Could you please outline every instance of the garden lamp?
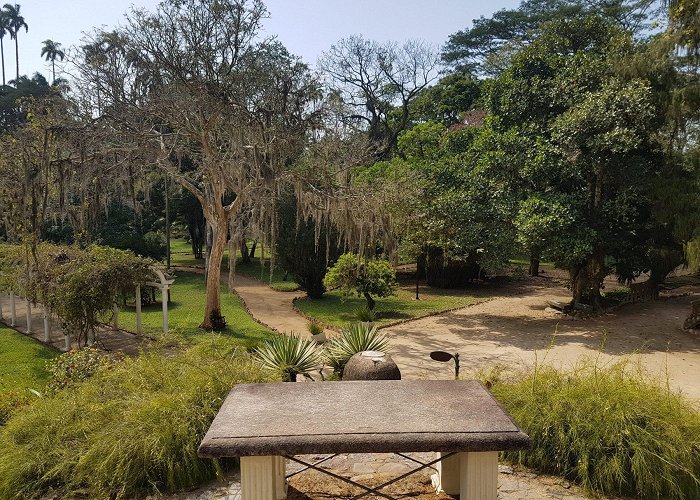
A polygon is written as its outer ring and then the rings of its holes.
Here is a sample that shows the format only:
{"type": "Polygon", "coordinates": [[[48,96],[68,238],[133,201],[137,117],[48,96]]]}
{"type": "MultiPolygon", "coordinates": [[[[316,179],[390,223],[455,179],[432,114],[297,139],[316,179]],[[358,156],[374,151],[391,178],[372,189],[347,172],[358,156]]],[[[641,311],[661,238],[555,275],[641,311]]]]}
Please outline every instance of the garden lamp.
{"type": "Polygon", "coordinates": [[[430,353],[431,359],[441,362],[447,362],[454,359],[455,367],[455,379],[458,379],[459,375],[460,366],[459,361],[459,353],[450,354],[450,353],[443,351],[434,351],[430,353]]]}

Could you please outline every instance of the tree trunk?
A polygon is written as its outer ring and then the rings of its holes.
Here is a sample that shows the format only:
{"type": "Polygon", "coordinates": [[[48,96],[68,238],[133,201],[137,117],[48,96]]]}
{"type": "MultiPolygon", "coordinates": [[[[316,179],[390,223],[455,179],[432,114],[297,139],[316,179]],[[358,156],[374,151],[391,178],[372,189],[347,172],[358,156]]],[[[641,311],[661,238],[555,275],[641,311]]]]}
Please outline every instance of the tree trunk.
{"type": "Polygon", "coordinates": [[[604,264],[604,254],[598,251],[588,258],[583,266],[570,271],[572,292],[572,306],[577,303],[585,304],[593,306],[599,310],[601,307],[601,300],[600,290],[604,279],[607,274],[607,269],[604,264]]]}
{"type": "Polygon", "coordinates": [[[6,84],[5,68],[4,51],[3,39],[1,37],[0,40],[0,54],[2,70],[2,83],[4,87],[6,84]]]}
{"type": "Polygon", "coordinates": [[[254,240],[250,250],[249,257],[251,260],[255,258],[256,249],[257,245],[257,240],[254,240]]]}
{"type": "Polygon", "coordinates": [[[365,292],[364,296],[367,302],[367,306],[370,311],[374,310],[375,304],[376,304],[374,299],[373,299],[369,293],[365,292]]]}
{"type": "Polygon", "coordinates": [[[53,83],[54,85],[56,81],[55,72],[55,59],[52,59],[52,69],[53,83]]]}
{"type": "Polygon", "coordinates": [[[249,252],[247,244],[247,240],[243,239],[241,243],[240,249],[242,258],[241,261],[242,264],[249,264],[251,261],[251,256],[249,252]]]}
{"type": "Polygon", "coordinates": [[[219,215],[215,221],[210,221],[212,236],[212,242],[208,260],[208,266],[206,280],[206,302],[204,319],[200,327],[206,330],[222,329],[225,324],[222,320],[221,309],[221,272],[222,258],[226,247],[228,226],[228,221],[225,216],[219,215]]]}
{"type": "Polygon", "coordinates": [[[19,64],[18,43],[18,38],[19,37],[15,36],[16,54],[16,82],[15,86],[17,87],[19,83],[19,64]]]}
{"type": "Polygon", "coordinates": [[[530,257],[529,272],[529,276],[539,276],[540,254],[538,250],[532,250],[530,257]]]}

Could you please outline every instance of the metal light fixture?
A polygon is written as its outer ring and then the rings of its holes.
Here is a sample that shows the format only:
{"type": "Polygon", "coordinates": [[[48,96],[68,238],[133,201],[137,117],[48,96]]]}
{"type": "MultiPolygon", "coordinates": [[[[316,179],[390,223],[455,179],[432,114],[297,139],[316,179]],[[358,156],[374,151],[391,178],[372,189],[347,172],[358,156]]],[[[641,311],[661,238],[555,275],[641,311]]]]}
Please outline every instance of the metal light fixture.
{"type": "Polygon", "coordinates": [[[459,353],[450,354],[450,353],[443,351],[434,351],[430,353],[431,359],[441,362],[449,362],[450,360],[454,360],[455,366],[455,379],[459,378],[460,363],[459,360],[459,353]]]}

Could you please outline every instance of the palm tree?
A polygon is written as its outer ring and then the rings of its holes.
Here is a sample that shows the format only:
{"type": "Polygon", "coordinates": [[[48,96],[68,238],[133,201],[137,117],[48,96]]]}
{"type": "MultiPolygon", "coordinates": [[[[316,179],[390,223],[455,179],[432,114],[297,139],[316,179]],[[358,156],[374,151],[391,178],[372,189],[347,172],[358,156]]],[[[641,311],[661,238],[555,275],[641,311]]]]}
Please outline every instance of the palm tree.
{"type": "Polygon", "coordinates": [[[52,65],[53,82],[56,83],[55,68],[55,60],[58,56],[62,62],[65,56],[65,52],[61,48],[61,44],[48,39],[43,42],[43,45],[41,53],[41,56],[45,56],[45,61],[51,61],[52,65]]]}
{"type": "Polygon", "coordinates": [[[2,83],[4,87],[6,84],[5,65],[3,40],[5,35],[9,33],[9,22],[5,11],[0,9],[0,55],[2,70],[2,83]]]}
{"type": "Polygon", "coordinates": [[[20,12],[20,5],[18,4],[13,5],[9,4],[5,4],[3,8],[7,19],[7,25],[8,23],[10,37],[15,40],[16,58],[16,70],[17,80],[19,80],[19,64],[18,41],[18,35],[23,26],[28,33],[28,26],[20,12]]]}

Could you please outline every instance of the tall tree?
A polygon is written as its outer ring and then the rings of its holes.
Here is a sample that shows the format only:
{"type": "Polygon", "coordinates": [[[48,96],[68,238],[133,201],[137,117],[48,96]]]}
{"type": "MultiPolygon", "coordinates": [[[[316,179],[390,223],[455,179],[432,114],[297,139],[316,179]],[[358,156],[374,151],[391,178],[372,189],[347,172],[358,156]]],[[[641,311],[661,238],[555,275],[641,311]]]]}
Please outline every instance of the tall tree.
{"type": "Polygon", "coordinates": [[[4,9],[0,9],[0,64],[2,68],[2,83],[4,87],[6,84],[5,65],[4,52],[4,36],[10,33],[9,28],[9,22],[6,11],[4,9]]]}
{"type": "Polygon", "coordinates": [[[55,61],[58,57],[62,62],[65,57],[65,52],[61,48],[61,44],[48,39],[43,42],[42,52],[41,50],[41,56],[45,56],[45,61],[51,61],[52,67],[52,73],[53,83],[57,82],[56,81],[55,68],[55,61]]]}
{"type": "MultiPolygon", "coordinates": [[[[274,216],[278,187],[294,157],[302,151],[309,129],[317,120],[313,103],[320,95],[317,83],[306,66],[291,55],[277,41],[260,39],[259,32],[266,10],[260,0],[165,0],[153,14],[133,10],[120,32],[121,48],[107,52],[100,65],[98,88],[103,90],[101,111],[111,124],[141,152],[149,152],[155,160],[153,167],[168,173],[199,201],[213,236],[208,263],[206,303],[202,325],[205,329],[222,328],[225,324],[221,312],[221,263],[232,223],[245,213],[249,223],[268,233],[275,233],[274,216]],[[187,158],[193,168],[184,170],[177,158],[187,158]]],[[[86,64],[87,78],[94,80],[98,75],[86,64]]]]}
{"type": "Polygon", "coordinates": [[[20,12],[20,4],[5,4],[4,6],[5,14],[7,18],[11,39],[15,39],[16,67],[16,80],[18,81],[20,76],[19,69],[18,35],[23,27],[27,33],[28,31],[28,26],[24,18],[20,12]]]}
{"type": "Polygon", "coordinates": [[[646,28],[647,11],[655,0],[522,0],[517,9],[501,9],[489,18],[483,17],[473,20],[471,27],[452,34],[443,48],[442,55],[443,62],[456,68],[457,71],[474,74],[496,75],[508,67],[510,57],[529,44],[538,36],[538,28],[545,22],[577,18],[582,19],[590,15],[597,15],[626,30],[637,32],[646,28]]]}
{"type": "Polygon", "coordinates": [[[319,63],[321,69],[329,76],[332,94],[338,96],[344,109],[341,114],[359,129],[366,131],[371,141],[377,145],[379,158],[388,158],[396,146],[399,134],[408,127],[410,120],[410,106],[421,91],[437,78],[438,56],[430,47],[419,41],[409,41],[401,45],[393,43],[381,44],[356,35],[339,41],[323,54],[319,63]]]}

